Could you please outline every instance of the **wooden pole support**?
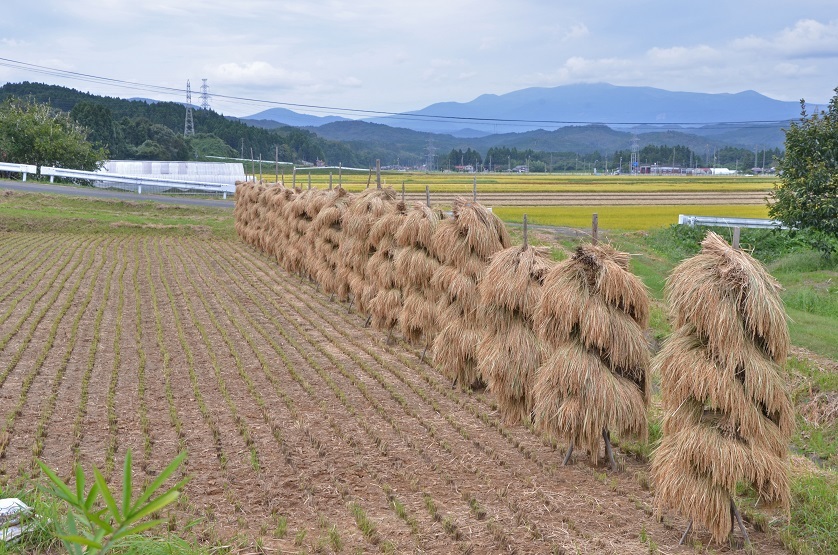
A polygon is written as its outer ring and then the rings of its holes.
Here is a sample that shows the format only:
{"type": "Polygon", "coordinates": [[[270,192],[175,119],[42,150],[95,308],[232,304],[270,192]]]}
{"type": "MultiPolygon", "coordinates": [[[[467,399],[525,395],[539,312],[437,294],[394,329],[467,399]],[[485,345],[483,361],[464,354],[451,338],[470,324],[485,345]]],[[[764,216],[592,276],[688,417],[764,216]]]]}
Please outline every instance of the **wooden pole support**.
{"type": "Polygon", "coordinates": [[[372,173],[372,169],[370,166],[368,176],[368,180],[366,186],[367,190],[368,189],[371,183],[372,173]]]}
{"type": "Polygon", "coordinates": [[[431,208],[430,192],[429,185],[426,185],[426,204],[428,208],[431,208]]]}
{"type": "Polygon", "coordinates": [[[312,187],[311,172],[310,170],[308,173],[308,190],[311,190],[312,187]]]}
{"type": "Polygon", "coordinates": [[[528,218],[526,214],[524,214],[523,217],[523,250],[527,249],[528,245],[528,218]]]}
{"type": "Polygon", "coordinates": [[[476,177],[477,176],[473,177],[473,201],[477,203],[477,182],[476,177]]]}
{"type": "Polygon", "coordinates": [[[251,168],[251,173],[253,177],[254,182],[256,181],[255,176],[255,168],[254,163],[255,165],[253,151],[252,147],[250,148],[251,168]]]}
{"type": "Polygon", "coordinates": [[[279,176],[278,155],[278,145],[275,145],[275,169],[276,179],[278,183],[279,181],[279,176]]]}
{"type": "Polygon", "coordinates": [[[681,537],[678,545],[683,545],[688,535],[692,528],[693,524],[693,520],[691,518],[688,524],[681,537]]]}
{"type": "Polygon", "coordinates": [[[749,536],[745,527],[740,513],[732,498],[730,501],[730,506],[733,517],[734,516],[737,523],[744,539],[745,545],[747,547],[751,544],[749,536]]]}
{"type": "Polygon", "coordinates": [[[572,441],[570,443],[562,464],[563,466],[567,466],[569,463],[574,449],[574,445],[572,441]]]}
{"type": "Polygon", "coordinates": [[[341,188],[342,188],[342,162],[340,162],[339,165],[339,170],[338,187],[341,188]]]}
{"type": "Polygon", "coordinates": [[[604,428],[602,432],[602,436],[604,440],[605,444],[606,455],[610,461],[612,471],[618,472],[619,468],[615,459],[612,447],[610,440],[610,433],[607,428],[604,428]]]}
{"type": "Polygon", "coordinates": [[[333,186],[333,175],[331,171],[330,170],[329,177],[329,190],[332,190],[333,186]]]}
{"type": "Polygon", "coordinates": [[[598,243],[598,214],[593,212],[592,217],[592,244],[595,245],[598,243]]]}
{"type": "Polygon", "coordinates": [[[381,176],[380,159],[376,159],[376,185],[377,189],[381,189],[381,176]]]}
{"type": "Polygon", "coordinates": [[[734,227],[733,230],[733,235],[732,246],[735,250],[740,248],[740,227],[734,227]]]}
{"type": "Polygon", "coordinates": [[[403,204],[405,201],[405,181],[403,181],[402,183],[401,196],[401,200],[403,204]]]}
{"type": "Polygon", "coordinates": [[[292,188],[296,188],[296,168],[294,165],[292,168],[292,188]]]}

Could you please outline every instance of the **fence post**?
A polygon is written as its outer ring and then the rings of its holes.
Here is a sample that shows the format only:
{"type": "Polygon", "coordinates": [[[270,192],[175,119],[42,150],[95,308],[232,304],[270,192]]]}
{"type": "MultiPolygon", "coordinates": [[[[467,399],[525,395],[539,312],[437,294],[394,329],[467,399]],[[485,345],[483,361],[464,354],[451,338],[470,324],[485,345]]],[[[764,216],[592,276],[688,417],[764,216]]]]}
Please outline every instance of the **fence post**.
{"type": "Polygon", "coordinates": [[[380,163],[380,159],[376,159],[376,187],[377,189],[381,189],[381,176],[380,163]]]}
{"type": "Polygon", "coordinates": [[[528,218],[526,214],[523,214],[523,248],[525,251],[528,247],[528,218]]]}
{"type": "Polygon", "coordinates": [[[732,246],[735,250],[740,248],[740,227],[734,227],[733,230],[733,239],[732,246]]]}
{"type": "Polygon", "coordinates": [[[593,212],[592,217],[592,244],[595,245],[598,243],[598,214],[593,212]]]}

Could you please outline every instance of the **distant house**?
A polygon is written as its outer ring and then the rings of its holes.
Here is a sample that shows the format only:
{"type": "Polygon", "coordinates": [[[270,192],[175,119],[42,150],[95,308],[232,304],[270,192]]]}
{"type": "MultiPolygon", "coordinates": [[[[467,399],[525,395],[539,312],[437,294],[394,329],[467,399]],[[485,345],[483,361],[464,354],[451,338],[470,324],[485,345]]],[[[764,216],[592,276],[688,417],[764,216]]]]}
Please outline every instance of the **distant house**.
{"type": "Polygon", "coordinates": [[[454,167],[455,171],[460,172],[468,173],[472,173],[476,170],[474,170],[474,166],[470,164],[466,164],[468,165],[458,165],[454,167]]]}

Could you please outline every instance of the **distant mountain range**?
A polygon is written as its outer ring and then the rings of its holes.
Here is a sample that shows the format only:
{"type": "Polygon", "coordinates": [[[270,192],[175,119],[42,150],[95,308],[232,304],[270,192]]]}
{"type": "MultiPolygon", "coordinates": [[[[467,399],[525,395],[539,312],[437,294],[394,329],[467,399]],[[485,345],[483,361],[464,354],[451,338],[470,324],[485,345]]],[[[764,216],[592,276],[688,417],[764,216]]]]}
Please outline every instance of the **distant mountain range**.
{"type": "MultiPolygon", "coordinates": [[[[650,87],[626,87],[601,83],[567,85],[550,88],[528,88],[501,95],[484,94],[469,102],[443,102],[403,114],[360,121],[334,116],[311,116],[276,107],[241,119],[262,128],[281,124],[306,127],[324,138],[373,144],[385,144],[395,142],[416,144],[420,136],[392,131],[397,128],[436,136],[440,148],[469,146],[482,151],[492,146],[511,146],[551,151],[626,148],[627,134],[642,135],[641,143],[672,144],[672,140],[695,149],[707,146],[782,147],[784,138],[781,129],[799,117],[799,103],[775,100],[753,91],[717,94],[669,91],[650,87]]],[[[427,144],[428,135],[420,138],[427,144]]]]}

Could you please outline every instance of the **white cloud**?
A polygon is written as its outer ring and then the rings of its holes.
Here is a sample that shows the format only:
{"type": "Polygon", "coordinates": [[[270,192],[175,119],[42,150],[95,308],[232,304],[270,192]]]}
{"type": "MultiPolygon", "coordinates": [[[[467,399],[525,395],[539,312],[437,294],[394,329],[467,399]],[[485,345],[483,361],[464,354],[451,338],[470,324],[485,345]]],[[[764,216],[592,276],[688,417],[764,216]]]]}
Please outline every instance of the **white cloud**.
{"type": "Polygon", "coordinates": [[[586,37],[591,33],[588,28],[583,22],[575,24],[564,34],[563,41],[569,41],[586,37]]]}
{"type": "Polygon", "coordinates": [[[771,36],[761,36],[751,35],[733,40],[730,45],[736,50],[748,51],[764,55],[768,54],[777,55],[788,58],[823,57],[838,57],[838,19],[825,23],[810,19],[798,20],[793,27],[787,28],[771,36]]]}
{"type": "Polygon", "coordinates": [[[233,85],[239,88],[245,87],[264,88],[268,87],[285,88],[292,88],[300,86],[311,85],[313,81],[312,76],[306,72],[290,71],[286,69],[275,67],[270,63],[262,61],[251,61],[253,62],[235,63],[237,62],[224,63],[209,69],[210,78],[215,82],[223,84],[233,85]]]}
{"type": "Polygon", "coordinates": [[[357,78],[352,76],[348,76],[340,79],[338,79],[338,84],[343,87],[352,87],[354,88],[359,87],[363,84],[361,80],[357,78]]]}

